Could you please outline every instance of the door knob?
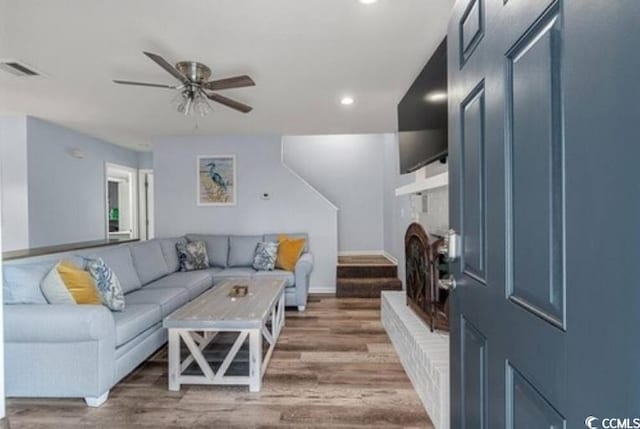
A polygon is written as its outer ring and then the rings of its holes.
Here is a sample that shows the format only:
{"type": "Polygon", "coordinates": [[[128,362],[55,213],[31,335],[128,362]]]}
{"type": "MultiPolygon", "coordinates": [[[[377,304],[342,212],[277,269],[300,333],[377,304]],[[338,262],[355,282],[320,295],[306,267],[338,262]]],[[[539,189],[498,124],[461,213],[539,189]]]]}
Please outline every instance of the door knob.
{"type": "Polygon", "coordinates": [[[443,242],[438,248],[438,253],[444,256],[450,262],[458,259],[461,255],[460,237],[454,229],[449,229],[444,237],[443,242]]]}
{"type": "Polygon", "coordinates": [[[452,274],[445,277],[440,279],[439,278],[439,282],[440,288],[447,290],[452,291],[456,289],[457,285],[456,281],[452,274]]]}

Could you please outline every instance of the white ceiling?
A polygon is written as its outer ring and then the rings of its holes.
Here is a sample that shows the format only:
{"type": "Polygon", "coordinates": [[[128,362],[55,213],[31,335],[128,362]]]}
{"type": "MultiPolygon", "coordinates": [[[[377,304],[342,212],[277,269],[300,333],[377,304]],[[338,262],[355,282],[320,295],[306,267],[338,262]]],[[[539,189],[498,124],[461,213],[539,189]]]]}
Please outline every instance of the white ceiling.
{"type": "Polygon", "coordinates": [[[396,104],[444,36],[453,0],[380,0],[372,5],[362,5],[356,0],[236,0],[183,1],[178,0],[0,0],[0,58],[19,59],[46,74],[46,78],[17,78],[0,71],[0,114],[26,114],[40,117],[137,150],[145,150],[154,137],[187,134],[316,134],[390,132],[396,129],[396,104]],[[174,94],[169,90],[119,86],[110,82],[114,78],[173,84],[172,77],[143,55],[143,49],[160,54],[173,63],[179,60],[196,60],[211,66],[215,79],[245,73],[253,77],[258,86],[252,88],[228,90],[221,93],[252,105],[255,109],[247,116],[214,103],[214,112],[205,118],[185,117],[176,112],[171,104],[174,94]],[[357,102],[347,108],[338,101],[345,94],[353,95],[357,102]]]}

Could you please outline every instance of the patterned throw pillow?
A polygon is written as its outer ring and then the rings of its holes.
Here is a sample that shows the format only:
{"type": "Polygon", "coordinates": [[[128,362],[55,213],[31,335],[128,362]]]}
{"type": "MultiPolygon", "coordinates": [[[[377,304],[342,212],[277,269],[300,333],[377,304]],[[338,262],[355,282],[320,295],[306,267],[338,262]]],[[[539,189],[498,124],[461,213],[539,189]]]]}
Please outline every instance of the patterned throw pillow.
{"type": "Polygon", "coordinates": [[[194,242],[182,243],[177,243],[176,247],[180,264],[180,271],[190,271],[208,269],[209,267],[209,261],[205,241],[192,241],[194,242]]]}
{"type": "Polygon", "coordinates": [[[277,256],[278,252],[278,242],[259,242],[256,247],[253,264],[253,268],[260,271],[270,271],[274,269],[277,256]]]}
{"type": "Polygon", "coordinates": [[[41,289],[49,304],[80,304],[99,305],[101,302],[101,298],[95,283],[90,274],[68,260],[60,260],[44,278],[41,285],[41,289]]]}
{"type": "Polygon", "coordinates": [[[101,296],[102,303],[112,311],[123,311],[125,307],[125,303],[123,290],[119,280],[115,273],[109,268],[101,258],[95,259],[85,258],[85,268],[91,275],[97,286],[101,296]]]}

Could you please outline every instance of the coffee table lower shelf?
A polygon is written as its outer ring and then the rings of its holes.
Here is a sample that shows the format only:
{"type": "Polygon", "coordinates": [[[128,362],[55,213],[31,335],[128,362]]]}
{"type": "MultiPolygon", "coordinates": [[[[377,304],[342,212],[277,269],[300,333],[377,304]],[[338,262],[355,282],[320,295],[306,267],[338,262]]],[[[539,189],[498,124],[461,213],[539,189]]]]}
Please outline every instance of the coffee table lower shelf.
{"type": "Polygon", "coordinates": [[[216,385],[248,385],[251,392],[260,392],[262,385],[262,379],[282,329],[285,324],[285,315],[284,294],[281,294],[276,304],[272,308],[269,316],[258,329],[235,328],[213,329],[193,328],[168,328],[169,342],[169,391],[179,391],[182,384],[216,385]],[[233,332],[239,334],[216,371],[206,359],[203,350],[222,332],[233,332]],[[249,339],[249,372],[248,376],[225,375],[247,339],[249,339]],[[191,375],[184,372],[195,362],[202,372],[202,375],[191,375]],[[189,353],[183,361],[181,357],[181,348],[183,342],[189,353]],[[263,338],[268,347],[263,357],[263,338]],[[266,322],[271,320],[270,327],[266,322]]]}

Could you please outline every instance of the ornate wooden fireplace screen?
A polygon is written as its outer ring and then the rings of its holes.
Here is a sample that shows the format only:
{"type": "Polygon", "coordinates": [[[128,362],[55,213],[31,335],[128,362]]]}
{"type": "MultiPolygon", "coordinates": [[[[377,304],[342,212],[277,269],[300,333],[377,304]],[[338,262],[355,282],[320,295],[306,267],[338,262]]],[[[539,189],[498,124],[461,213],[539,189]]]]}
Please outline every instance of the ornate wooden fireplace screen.
{"type": "Polygon", "coordinates": [[[405,237],[406,283],[407,304],[430,326],[431,332],[435,329],[449,331],[448,306],[448,291],[441,289],[438,282],[440,270],[439,264],[440,258],[437,249],[442,242],[442,238],[430,243],[429,238],[423,227],[417,223],[412,223],[407,230],[405,237]]]}

